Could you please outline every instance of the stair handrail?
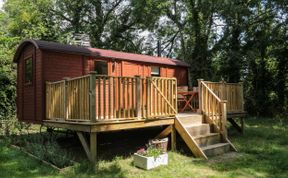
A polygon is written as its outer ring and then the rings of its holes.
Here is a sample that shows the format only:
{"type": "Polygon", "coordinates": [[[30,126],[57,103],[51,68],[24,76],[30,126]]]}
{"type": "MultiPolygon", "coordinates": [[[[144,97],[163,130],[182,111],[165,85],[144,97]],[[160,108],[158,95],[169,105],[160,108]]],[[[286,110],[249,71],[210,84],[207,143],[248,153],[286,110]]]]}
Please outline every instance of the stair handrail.
{"type": "Polygon", "coordinates": [[[216,126],[216,131],[217,131],[222,135],[224,139],[227,139],[226,123],[227,117],[227,105],[226,107],[227,100],[222,100],[206,85],[204,80],[200,79],[198,80],[199,90],[199,107],[200,111],[204,116],[207,122],[216,126]]]}

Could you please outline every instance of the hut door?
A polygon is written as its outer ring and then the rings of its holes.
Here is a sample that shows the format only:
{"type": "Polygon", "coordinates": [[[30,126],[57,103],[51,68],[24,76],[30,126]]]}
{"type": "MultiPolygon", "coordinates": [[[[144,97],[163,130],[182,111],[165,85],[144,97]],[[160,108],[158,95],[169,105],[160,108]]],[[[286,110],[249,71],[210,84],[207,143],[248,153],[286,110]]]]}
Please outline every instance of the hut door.
{"type": "Polygon", "coordinates": [[[23,110],[23,120],[34,120],[35,118],[35,81],[33,80],[35,76],[33,76],[34,72],[34,63],[32,55],[31,57],[25,58],[23,62],[23,100],[22,104],[23,110]]]}

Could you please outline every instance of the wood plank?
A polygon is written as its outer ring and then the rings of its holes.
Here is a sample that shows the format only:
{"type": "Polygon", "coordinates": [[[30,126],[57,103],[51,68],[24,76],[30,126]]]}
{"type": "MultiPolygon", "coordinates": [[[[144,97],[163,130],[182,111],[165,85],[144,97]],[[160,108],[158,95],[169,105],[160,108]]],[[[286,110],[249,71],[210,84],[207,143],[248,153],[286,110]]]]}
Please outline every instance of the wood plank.
{"type": "Polygon", "coordinates": [[[121,78],[118,78],[118,116],[116,117],[120,118],[121,116],[121,98],[122,100],[121,95],[121,78]]]}
{"type": "Polygon", "coordinates": [[[111,77],[109,76],[107,77],[108,83],[108,119],[111,119],[112,113],[112,109],[111,94],[111,89],[112,91],[111,86],[111,77]]]}
{"type": "MultiPolygon", "coordinates": [[[[142,117],[141,110],[141,102],[142,102],[142,108],[144,108],[144,100],[142,97],[142,100],[141,100],[140,95],[141,97],[140,92],[141,92],[140,83],[140,76],[136,76],[136,116],[137,118],[141,118],[142,117]]],[[[144,88],[142,84],[142,93],[144,88]]],[[[142,112],[143,114],[144,116],[144,111],[142,112]]]]}
{"type": "Polygon", "coordinates": [[[101,132],[114,131],[128,129],[132,129],[150,127],[161,126],[166,125],[170,125],[174,124],[174,118],[169,118],[171,119],[157,119],[137,120],[137,122],[133,121],[129,122],[119,122],[102,124],[94,125],[91,126],[91,131],[94,132],[101,132]]]}
{"type": "Polygon", "coordinates": [[[103,77],[103,119],[106,119],[107,114],[106,111],[107,110],[106,105],[106,98],[107,100],[106,91],[106,77],[103,77]]]}
{"type": "Polygon", "coordinates": [[[88,144],[84,136],[83,137],[83,133],[78,131],[79,132],[76,132],[81,143],[88,158],[92,163],[93,161],[93,160],[91,156],[91,152],[90,152],[88,144]]]}
{"type": "MultiPolygon", "coordinates": [[[[113,89],[113,119],[117,118],[116,117],[117,105],[117,102],[116,104],[117,100],[116,97],[117,99],[116,88],[116,78],[114,77],[112,77],[113,81],[113,87],[112,85],[113,89]]],[[[117,88],[119,89],[119,85],[117,88]]]]}
{"type": "Polygon", "coordinates": [[[158,134],[155,138],[156,139],[167,137],[172,131],[172,125],[169,125],[169,126],[165,128],[162,132],[158,134]]]}
{"type": "Polygon", "coordinates": [[[100,76],[97,76],[98,80],[98,92],[97,90],[98,94],[98,115],[97,113],[98,117],[98,118],[96,119],[101,120],[101,80],[100,76]]]}

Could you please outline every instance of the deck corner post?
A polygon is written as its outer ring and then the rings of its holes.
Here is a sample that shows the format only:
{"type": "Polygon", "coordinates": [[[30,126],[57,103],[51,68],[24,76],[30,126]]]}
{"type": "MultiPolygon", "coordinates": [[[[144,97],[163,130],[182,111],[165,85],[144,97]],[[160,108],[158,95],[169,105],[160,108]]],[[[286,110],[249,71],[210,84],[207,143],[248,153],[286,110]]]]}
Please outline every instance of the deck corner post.
{"type": "Polygon", "coordinates": [[[89,105],[90,105],[89,109],[90,121],[95,122],[96,122],[96,97],[95,99],[96,95],[96,75],[93,73],[91,73],[90,75],[89,94],[89,105]]]}
{"type": "Polygon", "coordinates": [[[136,80],[136,114],[138,119],[141,119],[142,115],[141,114],[141,108],[140,93],[140,88],[141,90],[140,84],[141,86],[140,81],[140,75],[137,75],[135,76],[136,80]]]}
{"type": "Polygon", "coordinates": [[[197,112],[198,113],[202,114],[202,87],[201,82],[205,80],[203,79],[199,79],[197,80],[198,82],[198,94],[199,104],[199,108],[197,112]]]}

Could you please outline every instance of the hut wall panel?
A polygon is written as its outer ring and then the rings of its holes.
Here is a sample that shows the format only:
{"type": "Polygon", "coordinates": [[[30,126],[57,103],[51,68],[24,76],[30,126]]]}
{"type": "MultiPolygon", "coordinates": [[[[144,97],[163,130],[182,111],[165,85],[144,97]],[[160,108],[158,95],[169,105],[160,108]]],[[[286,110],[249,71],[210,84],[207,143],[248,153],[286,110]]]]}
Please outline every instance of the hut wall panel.
{"type": "Polygon", "coordinates": [[[46,50],[43,54],[43,60],[45,60],[45,67],[44,65],[45,71],[45,81],[56,81],[61,80],[65,77],[77,77],[83,75],[83,67],[84,69],[83,63],[84,65],[83,60],[81,55],[77,55],[67,54],[52,52],[46,52],[46,50]]]}
{"type": "Polygon", "coordinates": [[[126,76],[130,76],[141,75],[141,73],[139,71],[139,64],[130,62],[126,62],[126,61],[122,63],[123,67],[122,65],[123,69],[123,74],[121,75],[126,76]]]}
{"type": "Polygon", "coordinates": [[[83,61],[84,67],[83,65],[84,71],[84,75],[89,73],[91,71],[90,66],[90,64],[92,61],[89,57],[83,56],[83,61]]]}
{"type": "Polygon", "coordinates": [[[39,49],[35,51],[35,59],[36,71],[34,76],[36,77],[35,89],[36,89],[35,95],[36,99],[36,104],[35,108],[37,112],[34,114],[36,114],[35,119],[39,121],[40,121],[43,119],[44,115],[43,107],[44,95],[44,83],[42,79],[42,66],[41,53],[41,49],[40,51],[39,49]]]}
{"type": "Polygon", "coordinates": [[[20,104],[22,105],[22,117],[21,119],[26,121],[29,120],[33,122],[35,122],[35,83],[36,85],[35,78],[35,56],[33,56],[34,52],[34,47],[31,45],[27,45],[23,50],[21,58],[19,62],[21,65],[22,70],[20,76],[22,79],[22,83],[21,83],[23,95],[22,96],[22,103],[20,100],[20,104]],[[24,83],[25,77],[25,70],[24,72],[25,64],[25,59],[30,58],[28,57],[33,57],[33,63],[32,61],[33,67],[33,73],[32,84],[26,84],[24,83]]]}

